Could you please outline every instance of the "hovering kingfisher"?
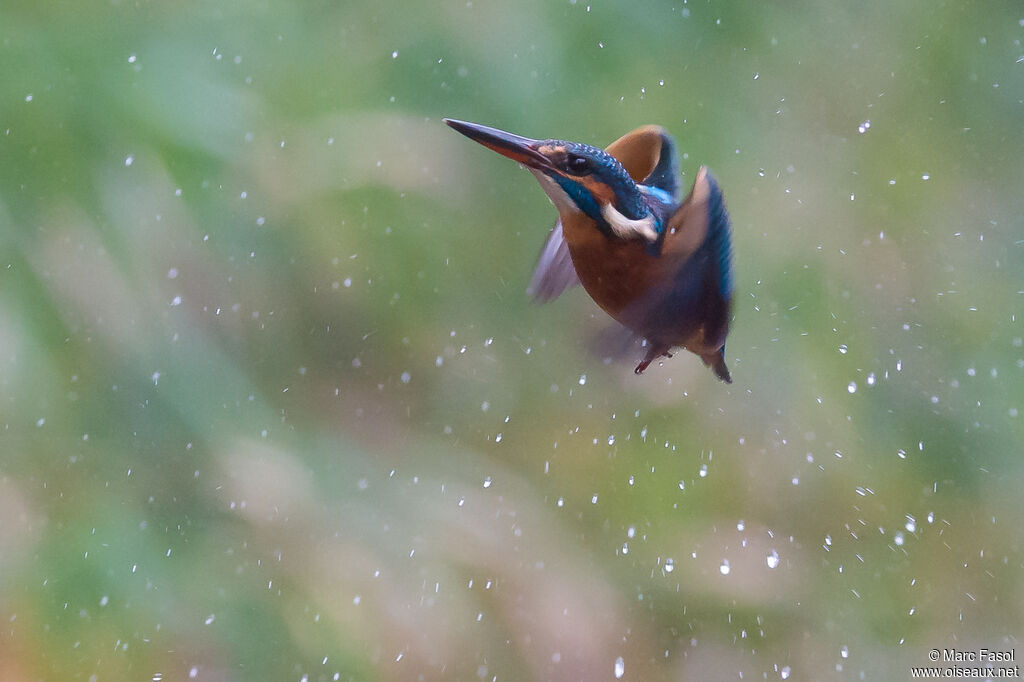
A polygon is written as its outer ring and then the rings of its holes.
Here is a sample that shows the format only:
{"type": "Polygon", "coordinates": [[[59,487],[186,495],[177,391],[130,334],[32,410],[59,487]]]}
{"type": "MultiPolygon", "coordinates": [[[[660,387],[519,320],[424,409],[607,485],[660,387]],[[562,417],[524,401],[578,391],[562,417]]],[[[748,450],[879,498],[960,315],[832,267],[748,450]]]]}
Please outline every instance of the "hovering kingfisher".
{"type": "Polygon", "coordinates": [[[450,127],[479,143],[528,167],[558,210],[559,218],[546,240],[528,290],[540,302],[550,301],[578,282],[605,312],[647,342],[647,354],[634,370],[639,375],[659,356],[671,357],[673,347],[682,347],[697,355],[725,382],[732,383],[723,352],[731,316],[732,283],[730,222],[718,184],[706,167],[700,167],[689,195],[680,201],[679,171],[674,140],[661,126],[643,126],[621,137],[604,150],[586,144],[553,139],[534,140],[475,123],[444,119],[450,127]]]}

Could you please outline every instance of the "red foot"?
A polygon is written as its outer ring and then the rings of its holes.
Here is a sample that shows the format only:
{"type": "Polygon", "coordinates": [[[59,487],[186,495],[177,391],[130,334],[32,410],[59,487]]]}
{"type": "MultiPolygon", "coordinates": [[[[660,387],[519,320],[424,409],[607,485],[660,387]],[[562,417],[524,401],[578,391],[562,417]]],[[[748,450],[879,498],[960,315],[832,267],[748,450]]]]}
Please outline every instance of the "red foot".
{"type": "Polygon", "coordinates": [[[665,356],[671,358],[672,354],[668,352],[668,349],[655,347],[656,346],[651,345],[645,357],[637,366],[633,372],[638,375],[643,373],[655,359],[661,356],[665,356]]]}

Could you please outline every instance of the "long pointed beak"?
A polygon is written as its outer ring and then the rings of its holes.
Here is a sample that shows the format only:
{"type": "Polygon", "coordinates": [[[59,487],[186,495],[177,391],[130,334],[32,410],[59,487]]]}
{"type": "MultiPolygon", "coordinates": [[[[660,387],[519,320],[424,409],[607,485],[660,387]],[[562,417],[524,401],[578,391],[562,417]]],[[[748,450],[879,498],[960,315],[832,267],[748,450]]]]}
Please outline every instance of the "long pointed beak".
{"type": "Polygon", "coordinates": [[[506,157],[533,168],[544,169],[552,169],[550,161],[535,148],[540,144],[537,140],[523,137],[494,128],[473,123],[445,118],[444,122],[458,132],[506,157]]]}

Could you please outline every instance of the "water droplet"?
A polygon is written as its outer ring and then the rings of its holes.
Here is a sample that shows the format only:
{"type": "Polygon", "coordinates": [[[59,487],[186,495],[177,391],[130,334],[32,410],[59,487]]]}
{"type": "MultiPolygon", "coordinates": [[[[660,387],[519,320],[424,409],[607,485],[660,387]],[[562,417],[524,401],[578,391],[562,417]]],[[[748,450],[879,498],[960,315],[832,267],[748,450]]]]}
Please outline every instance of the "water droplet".
{"type": "Polygon", "coordinates": [[[769,553],[766,558],[766,564],[768,568],[773,569],[777,568],[779,564],[779,556],[776,550],[772,549],[769,553]]]}
{"type": "Polygon", "coordinates": [[[854,382],[850,382],[847,387],[848,393],[852,394],[856,393],[857,389],[857,384],[854,382]]]}
{"type": "Polygon", "coordinates": [[[130,155],[125,158],[124,164],[127,168],[128,167],[132,165],[134,161],[134,155],[130,155]]]}
{"type": "Polygon", "coordinates": [[[614,674],[616,679],[620,679],[624,675],[625,667],[624,661],[621,656],[616,659],[614,666],[614,674]]]}
{"type": "Polygon", "coordinates": [[[894,536],[894,543],[898,546],[903,546],[904,542],[904,536],[902,531],[897,531],[894,536]]]}
{"type": "Polygon", "coordinates": [[[585,374],[584,374],[582,375],[581,375],[578,381],[579,385],[583,386],[584,385],[586,384],[587,378],[585,374]]]}
{"type": "Polygon", "coordinates": [[[398,53],[397,51],[393,51],[391,56],[392,56],[393,59],[396,59],[398,55],[398,53]]]}
{"type": "Polygon", "coordinates": [[[723,576],[730,574],[730,565],[728,560],[725,558],[719,568],[720,572],[723,576]]]}
{"type": "Polygon", "coordinates": [[[409,372],[403,372],[400,377],[401,380],[403,384],[408,384],[411,380],[411,376],[409,372]]]}

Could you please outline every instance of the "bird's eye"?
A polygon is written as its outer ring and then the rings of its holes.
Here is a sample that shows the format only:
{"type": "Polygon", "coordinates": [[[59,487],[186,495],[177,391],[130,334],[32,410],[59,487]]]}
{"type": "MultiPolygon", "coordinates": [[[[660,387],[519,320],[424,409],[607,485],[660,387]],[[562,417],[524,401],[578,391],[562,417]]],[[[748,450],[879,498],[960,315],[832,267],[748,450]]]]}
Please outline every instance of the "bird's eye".
{"type": "Polygon", "coordinates": [[[566,160],[566,167],[568,171],[578,175],[582,175],[590,172],[590,165],[589,160],[585,157],[573,154],[569,154],[566,160]]]}

